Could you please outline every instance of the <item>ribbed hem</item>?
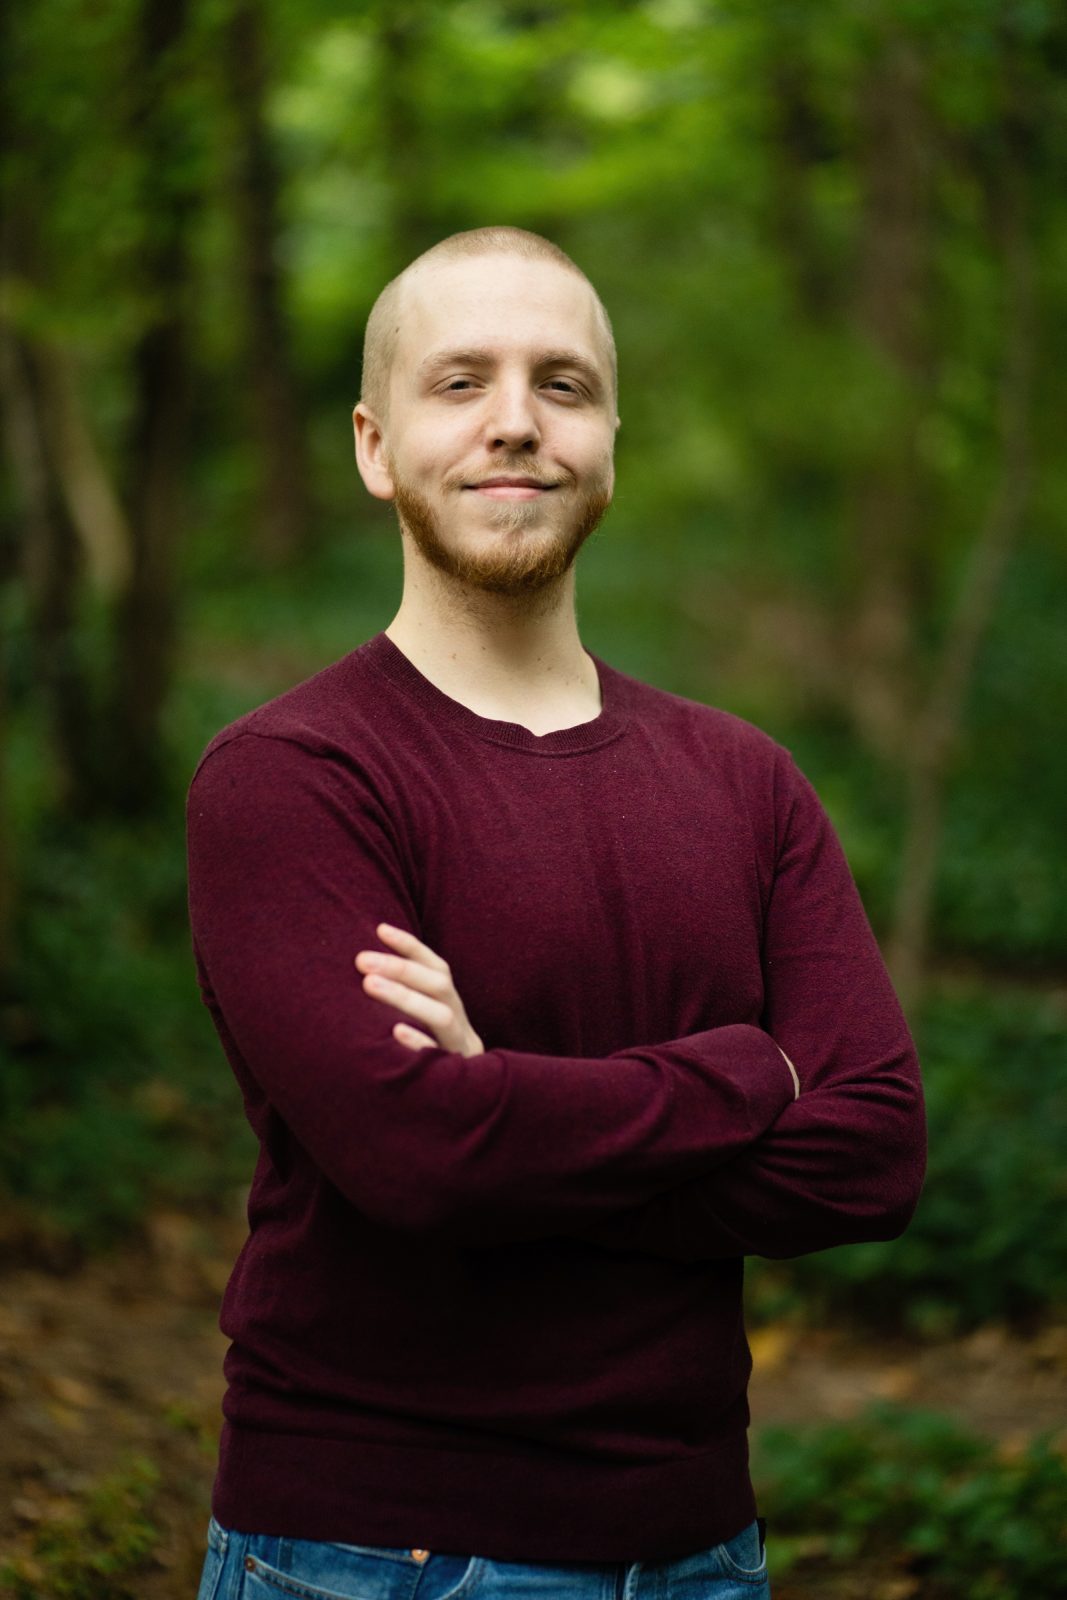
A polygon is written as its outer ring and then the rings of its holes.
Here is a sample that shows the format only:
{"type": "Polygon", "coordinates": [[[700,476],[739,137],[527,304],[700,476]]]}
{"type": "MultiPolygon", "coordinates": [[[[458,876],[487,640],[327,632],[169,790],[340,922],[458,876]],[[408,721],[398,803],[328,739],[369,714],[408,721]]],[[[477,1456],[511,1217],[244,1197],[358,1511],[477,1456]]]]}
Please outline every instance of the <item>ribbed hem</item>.
{"type": "Polygon", "coordinates": [[[522,725],[482,717],[448,696],[422,674],[383,631],[354,652],[355,657],[373,667],[436,718],[444,718],[475,737],[532,754],[557,756],[593,750],[620,736],[626,726],[624,677],[592,654],[600,682],[602,709],[596,719],[538,736],[522,725]]]}
{"type": "Polygon", "coordinates": [[[525,1454],[487,1454],[333,1439],[224,1426],[212,1510],[224,1527],[282,1537],[426,1550],[505,1561],[626,1563],[677,1559],[731,1538],[755,1517],[755,1503],[748,1472],[747,1405],[743,1400],[714,1448],[656,1463],[604,1463],[538,1450],[525,1454]]]}

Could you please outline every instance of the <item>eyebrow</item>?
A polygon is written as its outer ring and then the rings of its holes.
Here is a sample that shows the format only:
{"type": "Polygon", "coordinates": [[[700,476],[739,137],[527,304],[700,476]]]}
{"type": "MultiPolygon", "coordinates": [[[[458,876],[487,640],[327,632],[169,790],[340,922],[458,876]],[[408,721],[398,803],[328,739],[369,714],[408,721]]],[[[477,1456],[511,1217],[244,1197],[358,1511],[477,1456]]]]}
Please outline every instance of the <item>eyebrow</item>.
{"type": "MultiPolygon", "coordinates": [[[[497,363],[497,353],[486,347],[470,347],[438,352],[428,357],[417,368],[418,379],[425,381],[452,367],[490,367],[497,363]]],[[[533,364],[537,369],[569,368],[579,373],[598,394],[604,391],[604,380],[598,368],[581,351],[565,348],[553,348],[535,352],[533,364]]]]}

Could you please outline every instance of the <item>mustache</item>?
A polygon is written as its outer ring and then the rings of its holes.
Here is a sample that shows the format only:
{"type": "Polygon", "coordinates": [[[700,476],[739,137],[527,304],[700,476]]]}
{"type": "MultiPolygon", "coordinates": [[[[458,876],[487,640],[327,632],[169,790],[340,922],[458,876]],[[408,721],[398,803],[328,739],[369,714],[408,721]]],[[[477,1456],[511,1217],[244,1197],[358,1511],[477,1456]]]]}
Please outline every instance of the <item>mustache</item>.
{"type": "Polygon", "coordinates": [[[575,475],[565,470],[561,473],[551,477],[531,466],[530,461],[521,459],[495,462],[491,468],[479,473],[455,474],[445,480],[445,487],[451,489],[463,489],[505,477],[524,478],[539,487],[548,488],[573,486],[576,482],[575,475]]]}

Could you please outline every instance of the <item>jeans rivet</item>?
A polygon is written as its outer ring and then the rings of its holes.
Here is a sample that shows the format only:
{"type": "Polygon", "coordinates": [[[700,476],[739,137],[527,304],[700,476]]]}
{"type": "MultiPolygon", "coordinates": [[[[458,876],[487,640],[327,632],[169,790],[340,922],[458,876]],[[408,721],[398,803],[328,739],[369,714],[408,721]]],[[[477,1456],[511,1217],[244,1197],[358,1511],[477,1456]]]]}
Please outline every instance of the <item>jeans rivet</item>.
{"type": "Polygon", "coordinates": [[[256,1562],[251,1556],[247,1556],[244,1562],[244,1566],[247,1571],[252,1572],[256,1570],[256,1562]]]}

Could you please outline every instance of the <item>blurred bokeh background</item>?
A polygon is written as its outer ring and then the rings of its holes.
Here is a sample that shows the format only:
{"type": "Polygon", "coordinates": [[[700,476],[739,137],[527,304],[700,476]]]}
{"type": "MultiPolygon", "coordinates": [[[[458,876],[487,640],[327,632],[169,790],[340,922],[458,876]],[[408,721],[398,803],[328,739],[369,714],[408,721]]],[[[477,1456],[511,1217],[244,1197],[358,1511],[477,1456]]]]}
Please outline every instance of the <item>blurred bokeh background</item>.
{"type": "Polygon", "coordinates": [[[752,718],[793,749],[832,813],[918,1036],[928,1084],[932,1160],[925,1198],[904,1240],[750,1268],[758,1465],[779,1558],[777,1596],[1001,1599],[1064,1594],[1067,1514],[1067,828],[1067,535],[1067,184],[1067,16],[1054,0],[453,0],[44,0],[3,10],[0,386],[7,449],[0,502],[0,1346],[5,1351],[0,1577],[21,1600],[189,1595],[199,1561],[219,1404],[217,1298],[237,1243],[251,1151],[237,1093],[196,992],[184,918],[183,799],[197,755],[214,730],[385,627],[399,598],[400,552],[389,512],[361,491],[350,448],[364,319],[381,285],[423,248],[456,229],[508,221],[557,239],[596,283],[616,325],[623,413],[616,505],[579,562],[584,642],[624,671],[752,718]]]}

